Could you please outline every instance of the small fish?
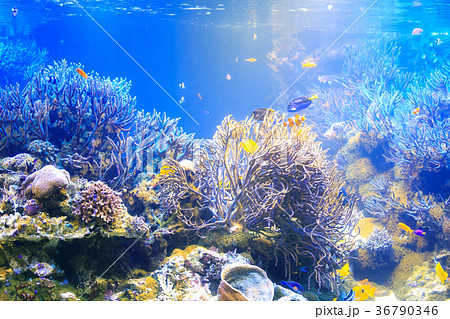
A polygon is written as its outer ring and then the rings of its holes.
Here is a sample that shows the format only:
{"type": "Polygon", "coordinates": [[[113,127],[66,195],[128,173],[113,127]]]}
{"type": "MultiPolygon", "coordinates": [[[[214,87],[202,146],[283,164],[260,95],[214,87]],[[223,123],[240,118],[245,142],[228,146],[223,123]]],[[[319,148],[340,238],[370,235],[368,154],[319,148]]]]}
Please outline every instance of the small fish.
{"type": "Polygon", "coordinates": [[[14,18],[16,18],[18,14],[18,10],[15,6],[13,9],[12,7],[12,14],[14,18]]]}
{"type": "Polygon", "coordinates": [[[290,101],[288,105],[287,111],[290,112],[297,112],[306,108],[311,104],[313,99],[317,99],[318,97],[318,95],[316,94],[310,97],[298,97],[290,101]]]}
{"type": "Polygon", "coordinates": [[[254,154],[258,148],[258,145],[252,140],[250,139],[245,142],[241,142],[245,151],[251,154],[254,154]]]}
{"type": "Polygon", "coordinates": [[[414,235],[415,234],[419,236],[423,236],[427,233],[423,231],[424,230],[418,229],[414,231],[414,235]]]}
{"type": "Polygon", "coordinates": [[[306,67],[307,68],[315,67],[317,66],[315,62],[306,62],[304,63],[300,63],[302,64],[302,68],[306,67]]]}
{"type": "Polygon", "coordinates": [[[231,80],[231,75],[227,73],[226,78],[227,80],[231,80]]]}
{"type": "Polygon", "coordinates": [[[420,107],[415,108],[412,112],[412,114],[417,115],[420,111],[420,107]]]}
{"type": "Polygon", "coordinates": [[[420,35],[423,31],[423,29],[419,28],[414,28],[412,32],[412,35],[420,35]]]}
{"type": "Polygon", "coordinates": [[[238,60],[238,56],[236,56],[235,61],[237,64],[238,60]]]}
{"type": "Polygon", "coordinates": [[[255,58],[249,58],[245,59],[245,62],[255,62],[258,60],[255,58]]]}
{"type": "Polygon", "coordinates": [[[331,75],[319,75],[318,78],[319,82],[322,83],[326,83],[330,85],[332,84],[332,82],[336,80],[337,76],[331,75]]]}
{"type": "Polygon", "coordinates": [[[410,233],[413,232],[411,228],[405,224],[403,223],[398,223],[398,226],[404,230],[410,233]]]}
{"type": "Polygon", "coordinates": [[[440,38],[437,38],[437,40],[435,42],[437,46],[439,46],[444,43],[440,38]]]}
{"type": "Polygon", "coordinates": [[[287,122],[283,122],[284,127],[292,127],[295,125],[299,126],[300,125],[307,119],[303,116],[301,116],[297,114],[293,117],[288,118],[287,122]]]}
{"type": "Polygon", "coordinates": [[[185,98],[184,97],[183,95],[179,101],[179,104],[182,104],[186,102],[185,98]]]}
{"type": "Polygon", "coordinates": [[[355,301],[362,301],[367,300],[370,296],[370,298],[374,298],[374,296],[376,289],[368,280],[369,279],[365,279],[362,281],[357,282],[359,286],[354,287],[353,290],[355,293],[355,301]]]}
{"type": "Polygon", "coordinates": [[[298,283],[294,281],[280,281],[280,284],[286,287],[295,292],[299,293],[305,291],[305,289],[298,283]]]}
{"type": "Polygon", "coordinates": [[[350,272],[350,268],[349,263],[346,263],[342,268],[337,271],[337,275],[342,278],[349,276],[350,272]]]}
{"type": "Polygon", "coordinates": [[[355,297],[355,291],[352,289],[350,289],[348,293],[342,292],[340,296],[339,297],[334,299],[333,301],[354,301],[355,297]]]}
{"type": "Polygon", "coordinates": [[[53,85],[57,83],[57,79],[56,77],[52,75],[53,76],[49,76],[48,81],[48,83],[53,84],[53,85]]]}
{"type": "Polygon", "coordinates": [[[274,112],[274,110],[273,109],[259,108],[252,112],[252,117],[257,121],[262,121],[267,113],[270,112],[274,112]]]}
{"type": "Polygon", "coordinates": [[[255,32],[253,35],[253,40],[257,40],[257,36],[255,32]]]}
{"type": "Polygon", "coordinates": [[[179,88],[181,89],[185,89],[186,88],[184,82],[180,82],[182,83],[179,83],[179,88]]]}
{"type": "Polygon", "coordinates": [[[38,214],[38,207],[36,205],[32,204],[29,204],[24,207],[25,211],[25,215],[30,216],[34,216],[34,215],[38,214]]]}
{"type": "Polygon", "coordinates": [[[198,98],[202,101],[202,95],[201,97],[200,93],[197,93],[198,98]]]}
{"type": "Polygon", "coordinates": [[[80,68],[76,68],[76,70],[80,75],[86,79],[88,78],[87,74],[80,68]]]}
{"type": "Polygon", "coordinates": [[[442,284],[446,283],[445,282],[448,278],[448,273],[444,271],[444,270],[441,265],[440,262],[438,262],[435,267],[436,273],[439,278],[440,279],[442,284]]]}
{"type": "Polygon", "coordinates": [[[169,175],[175,172],[175,169],[172,168],[166,165],[163,165],[160,170],[160,173],[155,176],[159,177],[162,176],[169,175]]]}

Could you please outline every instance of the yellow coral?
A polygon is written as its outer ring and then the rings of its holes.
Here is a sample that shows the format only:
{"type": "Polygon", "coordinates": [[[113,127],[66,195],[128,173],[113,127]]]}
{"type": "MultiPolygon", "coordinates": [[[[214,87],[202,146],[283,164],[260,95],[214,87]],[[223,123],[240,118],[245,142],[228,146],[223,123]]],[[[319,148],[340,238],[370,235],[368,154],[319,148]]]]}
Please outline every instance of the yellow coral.
{"type": "Polygon", "coordinates": [[[184,250],[178,249],[174,249],[171,255],[170,256],[165,258],[163,262],[163,264],[167,263],[170,259],[177,256],[181,256],[184,260],[194,249],[201,247],[199,248],[203,248],[202,246],[194,245],[189,245],[191,246],[187,246],[184,250]]]}
{"type": "Polygon", "coordinates": [[[368,182],[374,177],[376,173],[376,169],[373,165],[369,158],[360,158],[355,162],[349,165],[346,172],[346,178],[354,185],[360,185],[368,182]]]}
{"type": "Polygon", "coordinates": [[[392,287],[394,291],[399,292],[404,294],[406,292],[403,289],[407,280],[413,273],[415,267],[423,263],[428,257],[427,253],[417,253],[413,251],[406,249],[402,249],[402,255],[400,262],[393,272],[391,279],[392,287]]]}
{"type": "Polygon", "coordinates": [[[381,229],[385,227],[384,226],[374,218],[370,217],[371,218],[364,218],[359,221],[355,228],[355,233],[359,231],[359,235],[364,238],[369,238],[369,237],[372,233],[374,228],[377,227],[381,229]]]}

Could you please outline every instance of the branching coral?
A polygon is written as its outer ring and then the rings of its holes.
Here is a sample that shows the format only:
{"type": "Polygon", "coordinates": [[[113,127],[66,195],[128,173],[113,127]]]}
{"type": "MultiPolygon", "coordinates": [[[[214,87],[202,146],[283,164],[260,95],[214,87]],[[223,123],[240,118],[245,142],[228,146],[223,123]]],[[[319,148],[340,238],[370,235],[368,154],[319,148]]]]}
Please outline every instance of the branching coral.
{"type": "Polygon", "coordinates": [[[187,154],[193,143],[193,135],[187,135],[180,129],[176,127],[178,120],[167,118],[165,114],[136,112],[136,98],[129,95],[131,83],[123,79],[110,79],[91,72],[86,80],[76,72],[76,68],[84,68],[79,64],[70,64],[63,60],[36,72],[25,88],[21,89],[19,85],[8,87],[0,91],[0,149],[7,153],[16,152],[28,144],[34,143],[32,149],[36,151],[36,140],[54,145],[51,156],[46,158],[50,161],[57,158],[72,174],[81,173],[85,178],[105,180],[115,187],[122,187],[139,173],[147,169],[147,163],[153,168],[153,160],[165,156],[173,156],[176,160],[187,154]]]}
{"type": "Polygon", "coordinates": [[[95,221],[108,224],[114,220],[121,217],[124,210],[120,196],[104,183],[100,181],[90,182],[86,183],[85,187],[77,198],[73,207],[73,214],[80,216],[82,220],[88,223],[92,221],[95,221]]]}
{"type": "Polygon", "coordinates": [[[346,236],[352,210],[351,204],[344,204],[343,196],[339,192],[342,182],[336,171],[332,169],[309,126],[286,128],[283,124],[284,116],[276,112],[268,114],[262,122],[256,122],[253,118],[238,122],[229,116],[225,118],[212,140],[206,143],[195,154],[193,168],[187,169],[174,160],[168,159],[159,176],[161,188],[161,199],[162,209],[169,213],[175,213],[188,228],[203,236],[213,229],[223,228],[234,231],[242,227],[271,242],[276,252],[284,257],[287,269],[302,256],[310,261],[313,270],[309,279],[314,278],[320,285],[335,286],[334,273],[338,261],[348,253],[351,242],[346,236]],[[243,143],[249,140],[256,142],[257,150],[251,154],[244,149],[243,143]]]}
{"type": "Polygon", "coordinates": [[[137,113],[135,122],[130,133],[117,135],[118,141],[108,138],[109,143],[112,147],[112,159],[110,167],[106,168],[104,174],[108,174],[109,170],[114,167],[118,174],[114,179],[114,185],[123,185],[131,178],[136,176],[138,171],[143,171],[148,164],[152,172],[155,165],[154,160],[169,156],[177,160],[180,160],[192,152],[194,145],[193,134],[186,135],[182,129],[176,127],[178,119],[169,119],[164,112],[163,116],[154,110],[153,114],[141,112],[137,113]]]}
{"type": "Polygon", "coordinates": [[[36,44],[36,40],[26,39],[13,41],[5,40],[0,42],[0,88],[7,84],[14,84],[17,82],[23,82],[29,72],[30,73],[46,62],[48,53],[46,49],[39,49],[36,44]]]}

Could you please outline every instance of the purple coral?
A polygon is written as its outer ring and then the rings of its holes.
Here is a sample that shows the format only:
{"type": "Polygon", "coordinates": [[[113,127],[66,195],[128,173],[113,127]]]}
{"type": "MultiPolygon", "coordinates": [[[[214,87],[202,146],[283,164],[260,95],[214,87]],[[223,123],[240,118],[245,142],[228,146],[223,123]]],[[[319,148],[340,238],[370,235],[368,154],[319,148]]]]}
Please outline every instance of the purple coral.
{"type": "Polygon", "coordinates": [[[100,181],[93,182],[90,182],[85,185],[85,189],[82,190],[74,205],[73,214],[80,216],[82,220],[88,223],[92,221],[102,221],[106,223],[109,223],[122,215],[123,209],[122,200],[119,195],[104,183],[100,181]]]}

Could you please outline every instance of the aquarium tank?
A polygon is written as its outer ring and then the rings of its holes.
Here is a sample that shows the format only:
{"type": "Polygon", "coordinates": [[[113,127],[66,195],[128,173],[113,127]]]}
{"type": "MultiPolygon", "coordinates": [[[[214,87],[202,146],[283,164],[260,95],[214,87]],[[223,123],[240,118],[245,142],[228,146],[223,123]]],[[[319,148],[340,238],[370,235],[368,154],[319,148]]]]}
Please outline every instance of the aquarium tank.
{"type": "Polygon", "coordinates": [[[191,0],[175,1],[137,0],[2,0],[0,4],[0,301],[145,301],[150,300],[167,301],[437,301],[450,299],[450,27],[450,4],[444,0],[283,0],[191,0]]]}

